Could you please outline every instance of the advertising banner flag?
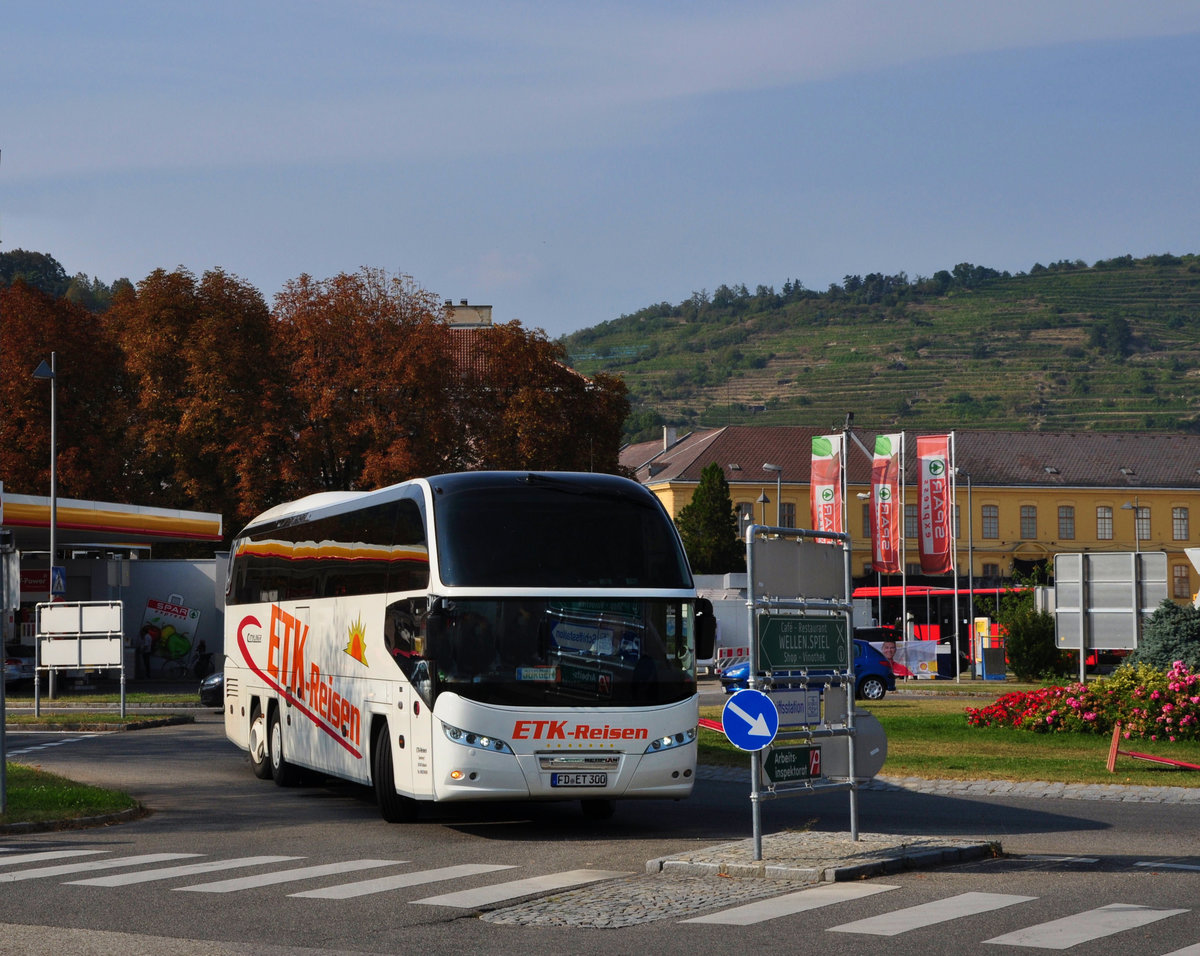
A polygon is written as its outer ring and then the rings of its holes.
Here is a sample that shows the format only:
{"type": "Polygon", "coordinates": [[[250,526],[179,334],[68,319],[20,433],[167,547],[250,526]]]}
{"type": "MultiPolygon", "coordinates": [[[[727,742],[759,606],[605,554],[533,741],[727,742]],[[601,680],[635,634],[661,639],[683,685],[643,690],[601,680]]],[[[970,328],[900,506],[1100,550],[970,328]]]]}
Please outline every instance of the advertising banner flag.
{"type": "Polygon", "coordinates": [[[878,573],[901,573],[900,543],[902,502],[899,491],[899,479],[903,464],[903,433],[876,436],[872,472],[872,488],[870,518],[870,530],[872,541],[872,567],[878,573]]]}
{"type": "Polygon", "coordinates": [[[810,487],[810,503],[812,530],[843,533],[842,478],[842,459],[843,435],[813,436],[810,487]]]}
{"type": "Polygon", "coordinates": [[[919,462],[919,551],[922,574],[947,574],[953,571],[952,541],[953,537],[951,489],[952,457],[950,435],[936,435],[917,437],[917,451],[919,462]]]}

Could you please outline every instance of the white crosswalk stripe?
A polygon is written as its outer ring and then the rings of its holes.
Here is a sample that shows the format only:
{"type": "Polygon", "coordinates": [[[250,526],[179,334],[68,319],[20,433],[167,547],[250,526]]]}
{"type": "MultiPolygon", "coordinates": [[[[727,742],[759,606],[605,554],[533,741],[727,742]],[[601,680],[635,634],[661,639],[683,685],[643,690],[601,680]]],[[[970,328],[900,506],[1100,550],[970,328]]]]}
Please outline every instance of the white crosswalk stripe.
{"type": "Polygon", "coordinates": [[[1156,921],[1188,912],[1186,909],[1162,909],[1130,904],[1110,904],[1102,907],[998,936],[984,941],[986,943],[1048,949],[1066,949],[1082,943],[1143,926],[1156,921]]]}
{"type": "Polygon", "coordinates": [[[93,860],[35,868],[0,874],[0,883],[13,882],[64,875],[156,863],[199,856],[193,853],[155,853],[115,859],[93,860]]]}
{"type": "Polygon", "coordinates": [[[253,856],[241,858],[221,860],[162,868],[76,881],[69,881],[69,885],[79,885],[115,887],[175,878],[229,869],[297,860],[302,857],[280,856],[253,856]]]}
{"type": "Polygon", "coordinates": [[[827,883],[782,896],[756,901],[716,913],[690,919],[681,922],[732,925],[748,925],[842,902],[864,898],[871,895],[900,888],[894,885],[861,883],[827,883]]]}
{"type": "Polygon", "coordinates": [[[551,874],[429,897],[412,901],[414,903],[472,909],[503,901],[544,892],[564,889],[602,880],[631,876],[629,872],[580,869],[551,874]]]}
{"type": "Polygon", "coordinates": [[[100,735],[96,733],[85,733],[53,740],[18,748],[8,748],[6,752],[9,758],[31,754],[47,749],[77,742],[100,735]]]}
{"type": "Polygon", "coordinates": [[[1035,897],[977,892],[969,892],[963,894],[831,927],[829,932],[858,933],[880,936],[892,936],[916,929],[1033,900],[1035,897]]]}
{"type": "Polygon", "coordinates": [[[336,875],[392,865],[403,865],[409,861],[396,860],[358,859],[336,863],[309,866],[188,886],[177,887],[175,891],[217,893],[225,893],[332,875],[336,875]]]}
{"type": "Polygon", "coordinates": [[[289,894],[293,897],[343,900],[418,885],[515,868],[508,865],[482,864],[466,864],[401,874],[321,889],[289,894]]]}
{"type": "Polygon", "coordinates": [[[110,852],[106,850],[56,850],[52,851],[38,851],[23,853],[18,853],[12,856],[0,857],[0,865],[6,866],[31,862],[38,862],[83,856],[97,855],[110,852]]]}

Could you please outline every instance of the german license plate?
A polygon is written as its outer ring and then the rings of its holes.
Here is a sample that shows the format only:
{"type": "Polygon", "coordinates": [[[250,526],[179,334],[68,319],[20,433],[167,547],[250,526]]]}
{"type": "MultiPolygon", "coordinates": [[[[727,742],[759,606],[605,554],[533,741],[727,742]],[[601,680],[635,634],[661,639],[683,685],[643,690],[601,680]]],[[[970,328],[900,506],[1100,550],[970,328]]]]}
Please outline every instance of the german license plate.
{"type": "Polygon", "coordinates": [[[608,774],[603,772],[559,772],[551,774],[551,787],[606,787],[608,780],[608,774]]]}

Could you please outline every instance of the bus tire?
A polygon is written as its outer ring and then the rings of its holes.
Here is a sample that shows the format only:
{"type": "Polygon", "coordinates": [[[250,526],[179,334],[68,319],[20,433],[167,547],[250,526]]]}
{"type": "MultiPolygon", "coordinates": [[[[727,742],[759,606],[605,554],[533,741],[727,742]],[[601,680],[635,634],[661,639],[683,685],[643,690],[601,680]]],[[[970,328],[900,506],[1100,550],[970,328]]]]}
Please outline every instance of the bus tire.
{"type": "Polygon", "coordinates": [[[269,743],[266,719],[260,711],[256,710],[251,721],[248,743],[250,760],[254,774],[259,779],[267,780],[272,778],[272,766],[269,751],[269,743]]]}
{"type": "Polygon", "coordinates": [[[417,817],[417,804],[415,800],[403,796],[396,792],[392,753],[386,725],[374,737],[372,760],[372,774],[376,797],[382,818],[389,823],[399,823],[412,822],[417,817]]]}
{"type": "Polygon", "coordinates": [[[269,728],[268,746],[271,774],[276,784],[282,787],[293,787],[299,784],[300,776],[298,768],[289,763],[284,754],[282,723],[279,709],[275,708],[271,713],[269,728]]]}
{"type": "Polygon", "coordinates": [[[581,807],[584,817],[590,820],[607,820],[612,818],[615,812],[615,801],[610,799],[593,799],[581,799],[581,807]]]}

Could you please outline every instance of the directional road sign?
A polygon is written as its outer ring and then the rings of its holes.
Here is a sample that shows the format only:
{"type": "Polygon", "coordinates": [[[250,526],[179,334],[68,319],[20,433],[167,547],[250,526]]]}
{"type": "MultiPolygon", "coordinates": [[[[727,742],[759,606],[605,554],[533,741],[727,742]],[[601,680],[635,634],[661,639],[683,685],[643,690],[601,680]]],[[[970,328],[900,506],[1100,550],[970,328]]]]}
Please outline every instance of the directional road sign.
{"type": "Polygon", "coordinates": [[[779,716],[775,705],[767,695],[757,690],[743,689],[734,694],[726,703],[722,715],[723,728],[728,739],[736,748],[749,752],[758,751],[770,744],[778,732],[779,716]]]}

